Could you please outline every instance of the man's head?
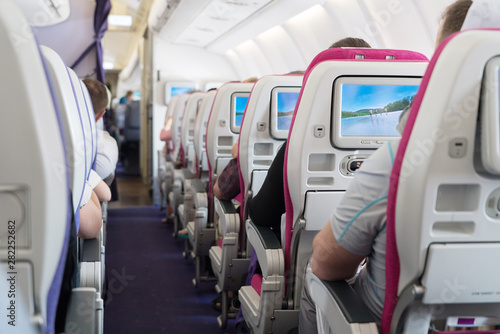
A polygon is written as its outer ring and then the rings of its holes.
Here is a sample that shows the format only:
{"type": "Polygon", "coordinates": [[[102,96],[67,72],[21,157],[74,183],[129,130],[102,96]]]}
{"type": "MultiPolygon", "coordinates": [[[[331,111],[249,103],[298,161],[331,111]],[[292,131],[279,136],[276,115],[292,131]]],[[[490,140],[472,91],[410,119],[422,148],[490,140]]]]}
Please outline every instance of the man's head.
{"type": "Polygon", "coordinates": [[[340,40],[332,44],[329,48],[340,48],[344,47],[361,48],[371,48],[370,44],[368,43],[364,40],[359,38],[348,37],[340,40]]]}
{"type": "Polygon", "coordinates": [[[108,103],[108,96],[107,91],[105,85],[98,81],[90,78],[82,79],[87,88],[91,99],[94,111],[96,121],[100,119],[104,114],[106,110],[108,103]]]}
{"type": "Polygon", "coordinates": [[[132,101],[133,97],[133,91],[130,91],[130,90],[126,92],[126,96],[127,102],[132,101]]]}
{"type": "Polygon", "coordinates": [[[469,9],[472,4],[472,0],[457,0],[446,8],[441,17],[442,22],[438,31],[436,42],[436,47],[447,37],[458,31],[460,31],[466,17],[469,9]]]}

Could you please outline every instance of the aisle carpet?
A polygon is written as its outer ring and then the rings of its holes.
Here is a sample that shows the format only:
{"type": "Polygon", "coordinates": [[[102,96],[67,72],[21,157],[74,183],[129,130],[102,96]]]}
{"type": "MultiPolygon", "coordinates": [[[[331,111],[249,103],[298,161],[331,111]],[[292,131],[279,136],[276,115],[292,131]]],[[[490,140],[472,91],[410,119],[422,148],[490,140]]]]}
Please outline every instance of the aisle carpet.
{"type": "MultiPolygon", "coordinates": [[[[156,206],[109,210],[108,217],[106,255],[106,269],[108,280],[104,318],[104,334],[127,333],[208,333],[224,333],[217,325],[216,317],[219,313],[212,308],[211,300],[215,298],[214,282],[204,283],[197,289],[191,284],[194,273],[193,261],[184,259],[182,255],[184,240],[171,238],[172,226],[159,222],[164,215],[156,206]]],[[[229,323],[227,333],[233,332],[233,324],[229,323]]]]}

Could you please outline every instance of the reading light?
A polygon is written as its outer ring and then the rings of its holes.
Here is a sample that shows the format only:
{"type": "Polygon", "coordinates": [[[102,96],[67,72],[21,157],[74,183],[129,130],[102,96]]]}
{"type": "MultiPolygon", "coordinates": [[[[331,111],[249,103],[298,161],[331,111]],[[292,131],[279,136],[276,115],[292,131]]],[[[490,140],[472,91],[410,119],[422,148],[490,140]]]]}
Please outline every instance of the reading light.
{"type": "Polygon", "coordinates": [[[109,15],[108,18],[108,24],[112,26],[128,27],[132,26],[132,16],[128,15],[109,15]]]}
{"type": "Polygon", "coordinates": [[[211,0],[189,24],[183,32],[176,38],[175,42],[181,44],[195,45],[201,47],[205,47],[263,8],[274,0],[255,0],[249,1],[227,0],[211,0]],[[198,39],[198,43],[193,41],[198,39]]]}
{"type": "Polygon", "coordinates": [[[103,68],[106,70],[110,70],[114,68],[114,63],[110,62],[103,62],[103,68]]]}

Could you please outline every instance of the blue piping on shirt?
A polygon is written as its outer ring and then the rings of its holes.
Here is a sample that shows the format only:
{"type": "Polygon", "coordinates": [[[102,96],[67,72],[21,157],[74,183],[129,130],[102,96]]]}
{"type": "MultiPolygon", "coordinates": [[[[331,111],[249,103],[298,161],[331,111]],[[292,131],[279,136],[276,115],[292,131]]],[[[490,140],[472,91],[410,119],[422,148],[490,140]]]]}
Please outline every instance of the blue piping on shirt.
{"type": "Polygon", "coordinates": [[[391,143],[389,142],[387,142],[389,150],[391,161],[392,164],[394,164],[394,155],[391,143]]]}
{"type": "Polygon", "coordinates": [[[337,242],[340,242],[343,237],[346,233],[349,228],[356,219],[365,211],[370,207],[375,204],[385,199],[387,199],[387,195],[384,196],[379,198],[373,201],[367,205],[362,209],[351,219],[342,233],[338,239],[337,242]]]}

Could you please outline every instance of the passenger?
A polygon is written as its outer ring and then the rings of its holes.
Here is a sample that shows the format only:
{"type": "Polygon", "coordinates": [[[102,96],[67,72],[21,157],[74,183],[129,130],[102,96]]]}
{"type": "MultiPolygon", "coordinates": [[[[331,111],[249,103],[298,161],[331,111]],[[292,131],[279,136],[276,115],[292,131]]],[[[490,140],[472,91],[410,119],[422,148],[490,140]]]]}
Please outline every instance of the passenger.
{"type": "Polygon", "coordinates": [[[121,97],[119,101],[119,104],[125,104],[131,101],[132,101],[133,97],[133,91],[129,91],[131,90],[127,91],[125,96],[121,97]]]}
{"type": "MultiPolygon", "coordinates": [[[[111,192],[108,186],[104,183],[99,175],[92,169],[85,186],[83,195],[80,206],[80,224],[77,232],[79,237],[83,239],[91,239],[98,236],[102,225],[102,217],[100,201],[109,201],[111,198],[111,192]]],[[[85,86],[86,85],[93,104],[94,110],[102,110],[96,114],[96,120],[103,116],[107,105],[108,99],[107,92],[104,85],[97,81],[92,79],[84,79],[85,86]]],[[[99,158],[99,147],[102,146],[98,144],[98,149],[97,158],[99,158]]],[[[95,165],[98,165],[97,160],[95,165]]]]}
{"type": "MultiPolygon", "coordinates": [[[[108,132],[97,128],[97,143],[98,143],[96,160],[95,171],[102,180],[105,180],[106,184],[100,186],[99,192],[97,194],[101,202],[109,201],[111,198],[111,193],[108,187],[109,197],[104,185],[109,184],[113,181],[117,162],[118,160],[118,146],[115,139],[110,136],[108,132]]],[[[108,103],[108,97],[105,85],[98,81],[93,79],[88,78],[83,80],[89,92],[92,102],[96,122],[105,114],[108,103]]]]}
{"type": "MultiPolygon", "coordinates": [[[[317,235],[313,242],[313,251],[310,263],[312,271],[318,278],[330,281],[352,279],[357,272],[361,262],[368,258],[367,264],[359,273],[353,285],[359,296],[374,315],[379,319],[381,318],[385,291],[385,253],[386,231],[384,227],[386,217],[387,195],[392,166],[389,143],[379,149],[363,163],[362,167],[356,171],[356,176],[350,185],[334,213],[333,217],[317,235]],[[355,220],[357,224],[350,224],[355,220]]],[[[443,14],[443,22],[438,32],[437,45],[445,38],[451,34],[460,30],[472,1],[468,0],[458,0],[447,8],[443,14]]],[[[309,297],[306,284],[304,284],[300,306],[299,325],[299,333],[317,333],[315,307],[309,297]]],[[[404,128],[410,107],[408,105],[400,117],[400,123],[397,128],[400,134],[404,128]]]]}

